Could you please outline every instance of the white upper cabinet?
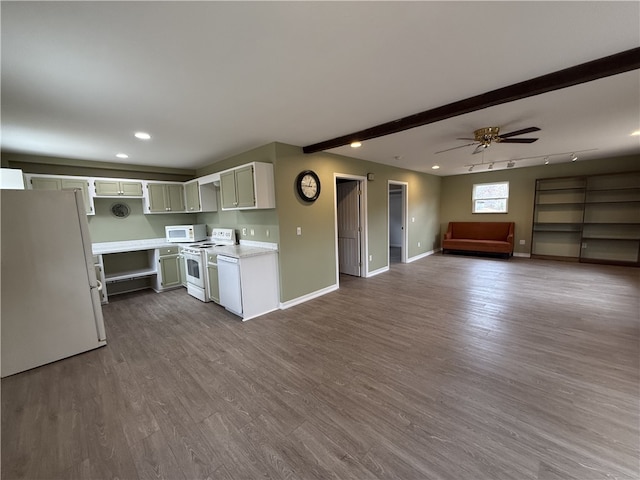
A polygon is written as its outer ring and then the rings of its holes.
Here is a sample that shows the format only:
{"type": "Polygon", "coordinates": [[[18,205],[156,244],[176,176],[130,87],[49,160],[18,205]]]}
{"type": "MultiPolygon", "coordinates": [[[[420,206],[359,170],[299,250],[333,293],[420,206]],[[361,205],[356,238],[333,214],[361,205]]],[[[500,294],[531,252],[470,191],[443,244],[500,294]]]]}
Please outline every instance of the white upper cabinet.
{"type": "Polygon", "coordinates": [[[220,186],[221,206],[222,210],[259,209],[275,208],[275,195],[273,165],[269,163],[257,162],[251,163],[220,172],[220,186]]]}
{"type": "Polygon", "coordinates": [[[143,196],[143,186],[142,181],[134,180],[113,179],[103,178],[95,178],[94,181],[95,195],[98,197],[129,197],[138,198],[143,196]]]}
{"type": "Polygon", "coordinates": [[[86,211],[88,215],[95,215],[95,211],[93,197],[90,193],[90,178],[86,177],[65,176],[57,175],[24,174],[26,189],[43,190],[71,190],[78,189],[82,191],[86,211]]]}

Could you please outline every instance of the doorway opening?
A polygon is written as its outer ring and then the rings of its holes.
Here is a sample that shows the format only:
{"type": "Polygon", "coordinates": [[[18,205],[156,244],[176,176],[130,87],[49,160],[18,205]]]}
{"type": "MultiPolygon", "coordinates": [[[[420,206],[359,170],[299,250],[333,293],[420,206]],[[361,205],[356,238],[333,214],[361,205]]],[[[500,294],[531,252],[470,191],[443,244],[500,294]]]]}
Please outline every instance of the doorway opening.
{"type": "Polygon", "coordinates": [[[366,259],[368,254],[367,250],[366,205],[366,177],[341,174],[334,174],[335,180],[336,261],[336,284],[339,285],[339,275],[343,274],[360,277],[366,277],[368,272],[366,259]]]}
{"type": "Polygon", "coordinates": [[[388,186],[388,222],[389,258],[389,266],[395,263],[406,263],[408,252],[407,211],[408,213],[407,193],[408,183],[404,182],[399,182],[390,180],[388,186]]]}

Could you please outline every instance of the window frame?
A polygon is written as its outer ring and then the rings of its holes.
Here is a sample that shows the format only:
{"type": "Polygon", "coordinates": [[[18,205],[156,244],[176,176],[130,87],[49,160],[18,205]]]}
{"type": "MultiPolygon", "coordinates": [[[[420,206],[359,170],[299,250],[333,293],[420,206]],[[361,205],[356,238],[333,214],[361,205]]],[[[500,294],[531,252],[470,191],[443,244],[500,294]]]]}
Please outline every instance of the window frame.
{"type": "Polygon", "coordinates": [[[472,214],[507,214],[509,205],[509,196],[510,190],[509,181],[499,181],[497,182],[493,182],[477,183],[473,184],[472,189],[472,214]],[[477,187],[486,186],[489,185],[506,185],[506,196],[481,198],[476,198],[476,193],[477,187]],[[484,201],[489,200],[504,200],[504,211],[479,211],[476,206],[476,202],[480,200],[484,201]]]}

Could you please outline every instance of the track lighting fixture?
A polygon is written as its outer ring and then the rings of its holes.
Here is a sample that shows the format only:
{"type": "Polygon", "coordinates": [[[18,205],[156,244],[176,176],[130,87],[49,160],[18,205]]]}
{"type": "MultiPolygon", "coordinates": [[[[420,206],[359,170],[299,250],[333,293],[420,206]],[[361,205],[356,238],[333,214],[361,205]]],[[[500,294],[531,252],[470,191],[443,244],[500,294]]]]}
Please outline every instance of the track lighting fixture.
{"type": "Polygon", "coordinates": [[[471,165],[468,170],[470,172],[472,172],[474,167],[475,166],[471,165]]]}
{"type": "Polygon", "coordinates": [[[493,169],[493,165],[495,164],[491,163],[490,163],[488,167],[489,170],[493,169]]]}
{"type": "Polygon", "coordinates": [[[507,163],[507,168],[511,168],[515,166],[515,162],[512,160],[507,163]]]}
{"type": "Polygon", "coordinates": [[[549,163],[549,157],[545,157],[544,162],[545,165],[548,165],[549,163]]]}
{"type": "Polygon", "coordinates": [[[577,161],[578,157],[574,154],[576,153],[572,153],[571,156],[571,161],[573,162],[577,161]]]}

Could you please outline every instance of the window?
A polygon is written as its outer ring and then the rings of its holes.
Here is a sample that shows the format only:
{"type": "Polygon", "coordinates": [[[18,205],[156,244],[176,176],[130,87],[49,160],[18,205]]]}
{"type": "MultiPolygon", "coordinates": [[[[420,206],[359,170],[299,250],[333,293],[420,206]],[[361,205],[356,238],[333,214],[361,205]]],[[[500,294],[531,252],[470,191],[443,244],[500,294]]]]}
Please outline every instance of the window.
{"type": "Polygon", "coordinates": [[[492,183],[474,184],[472,196],[473,208],[472,213],[507,213],[508,209],[509,186],[509,182],[499,182],[497,183],[492,183]]]}

